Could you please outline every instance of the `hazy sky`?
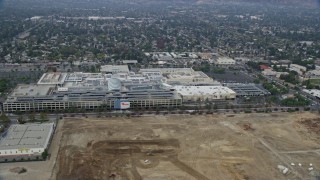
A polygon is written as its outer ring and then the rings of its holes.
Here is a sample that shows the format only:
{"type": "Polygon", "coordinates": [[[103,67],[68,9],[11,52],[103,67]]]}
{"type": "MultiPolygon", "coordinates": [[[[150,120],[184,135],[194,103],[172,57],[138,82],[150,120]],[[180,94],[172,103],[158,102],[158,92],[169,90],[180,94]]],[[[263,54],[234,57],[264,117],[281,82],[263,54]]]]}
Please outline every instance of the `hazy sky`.
{"type": "MultiPolygon", "coordinates": [[[[122,3],[126,1],[131,2],[138,1],[154,1],[175,2],[195,2],[193,3],[200,2],[232,2],[238,2],[255,3],[264,3],[277,5],[278,4],[283,4],[288,5],[309,7],[313,8],[320,7],[320,0],[121,0],[122,3]]],[[[98,2],[103,3],[109,4],[108,0],[78,0],[78,3],[79,2],[92,4],[96,1],[100,1],[98,2]]],[[[40,2],[45,3],[51,3],[55,1],[56,0],[44,0],[40,1],[30,0],[23,0],[26,3],[30,2],[31,4],[35,3],[36,4],[40,2]]],[[[10,0],[11,1],[5,0],[0,0],[0,8],[2,8],[6,4],[5,1],[12,3],[10,4],[15,4],[14,1],[18,2],[22,0],[10,0]]],[[[58,0],[58,2],[62,2],[67,5],[69,1],[65,0],[58,0]]],[[[71,4],[72,4],[77,1],[75,0],[71,0],[71,4]]],[[[116,2],[115,0],[112,2],[116,2]]]]}

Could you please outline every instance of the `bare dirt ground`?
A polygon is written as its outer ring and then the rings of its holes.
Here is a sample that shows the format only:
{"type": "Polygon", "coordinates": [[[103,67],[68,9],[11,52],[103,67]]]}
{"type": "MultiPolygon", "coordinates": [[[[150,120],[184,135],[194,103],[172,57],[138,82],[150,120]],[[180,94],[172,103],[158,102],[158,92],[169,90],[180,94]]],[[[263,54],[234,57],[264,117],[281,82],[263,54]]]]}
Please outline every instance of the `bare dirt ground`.
{"type": "Polygon", "coordinates": [[[271,114],[247,114],[225,115],[192,116],[182,115],[121,118],[95,119],[65,119],[61,128],[62,136],[57,162],[53,177],[70,180],[75,179],[119,179],[182,180],[196,179],[200,180],[215,179],[220,180],[239,179],[253,179],[266,180],[275,179],[279,180],[284,179],[315,179],[320,169],[320,139],[312,123],[320,121],[319,114],[303,113],[273,113],[271,114]],[[277,165],[282,165],[288,168],[289,172],[285,175],[278,170],[277,165]],[[314,169],[309,172],[311,162],[314,169]],[[301,167],[297,164],[301,163],[301,167]]]}

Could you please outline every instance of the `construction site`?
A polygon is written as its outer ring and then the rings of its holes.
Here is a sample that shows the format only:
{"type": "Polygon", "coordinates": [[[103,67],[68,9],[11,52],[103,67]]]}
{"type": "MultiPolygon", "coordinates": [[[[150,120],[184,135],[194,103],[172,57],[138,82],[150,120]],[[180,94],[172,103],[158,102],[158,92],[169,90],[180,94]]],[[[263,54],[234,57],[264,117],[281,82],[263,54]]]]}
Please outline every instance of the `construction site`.
{"type": "Polygon", "coordinates": [[[276,179],[280,180],[291,179],[311,180],[320,178],[320,121],[319,114],[304,112],[299,113],[235,114],[194,116],[186,115],[100,118],[93,119],[87,118],[80,119],[69,118],[59,121],[59,130],[62,134],[57,160],[54,169],[52,179],[103,179],[120,180],[133,179],[137,180],[148,179],[202,180],[245,179],[276,179]]]}

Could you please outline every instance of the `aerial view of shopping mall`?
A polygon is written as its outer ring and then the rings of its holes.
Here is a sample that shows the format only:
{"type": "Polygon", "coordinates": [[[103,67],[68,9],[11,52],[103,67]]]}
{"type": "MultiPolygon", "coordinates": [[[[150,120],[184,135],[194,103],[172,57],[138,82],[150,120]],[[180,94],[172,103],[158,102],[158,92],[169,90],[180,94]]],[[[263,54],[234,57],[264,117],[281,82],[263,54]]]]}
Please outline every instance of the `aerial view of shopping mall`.
{"type": "Polygon", "coordinates": [[[48,180],[88,180],[93,179],[120,180],[125,179],[140,180],[144,179],[207,180],[235,179],[320,180],[320,16],[319,3],[309,0],[304,2],[273,0],[266,2],[251,0],[171,0],[70,0],[66,1],[32,0],[0,0],[0,179],[48,180]]]}

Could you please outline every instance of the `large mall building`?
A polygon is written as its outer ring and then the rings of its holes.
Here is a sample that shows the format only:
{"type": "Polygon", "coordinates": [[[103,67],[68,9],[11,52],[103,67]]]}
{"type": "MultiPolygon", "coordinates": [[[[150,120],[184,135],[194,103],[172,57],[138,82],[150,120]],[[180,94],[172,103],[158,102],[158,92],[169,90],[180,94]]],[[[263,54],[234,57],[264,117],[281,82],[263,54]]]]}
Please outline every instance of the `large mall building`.
{"type": "Polygon", "coordinates": [[[3,111],[8,112],[21,111],[62,110],[71,108],[94,109],[98,108],[111,109],[124,109],[138,107],[175,107],[180,106],[186,101],[226,99],[233,99],[237,96],[233,90],[223,86],[202,72],[195,71],[191,68],[174,68],[152,69],[142,69],[136,73],[128,71],[126,67],[107,66],[107,67],[102,66],[103,73],[85,73],[81,72],[67,73],[61,73],[57,72],[51,73],[45,73],[36,84],[22,84],[17,86],[11,93],[3,105],[3,111]]]}

